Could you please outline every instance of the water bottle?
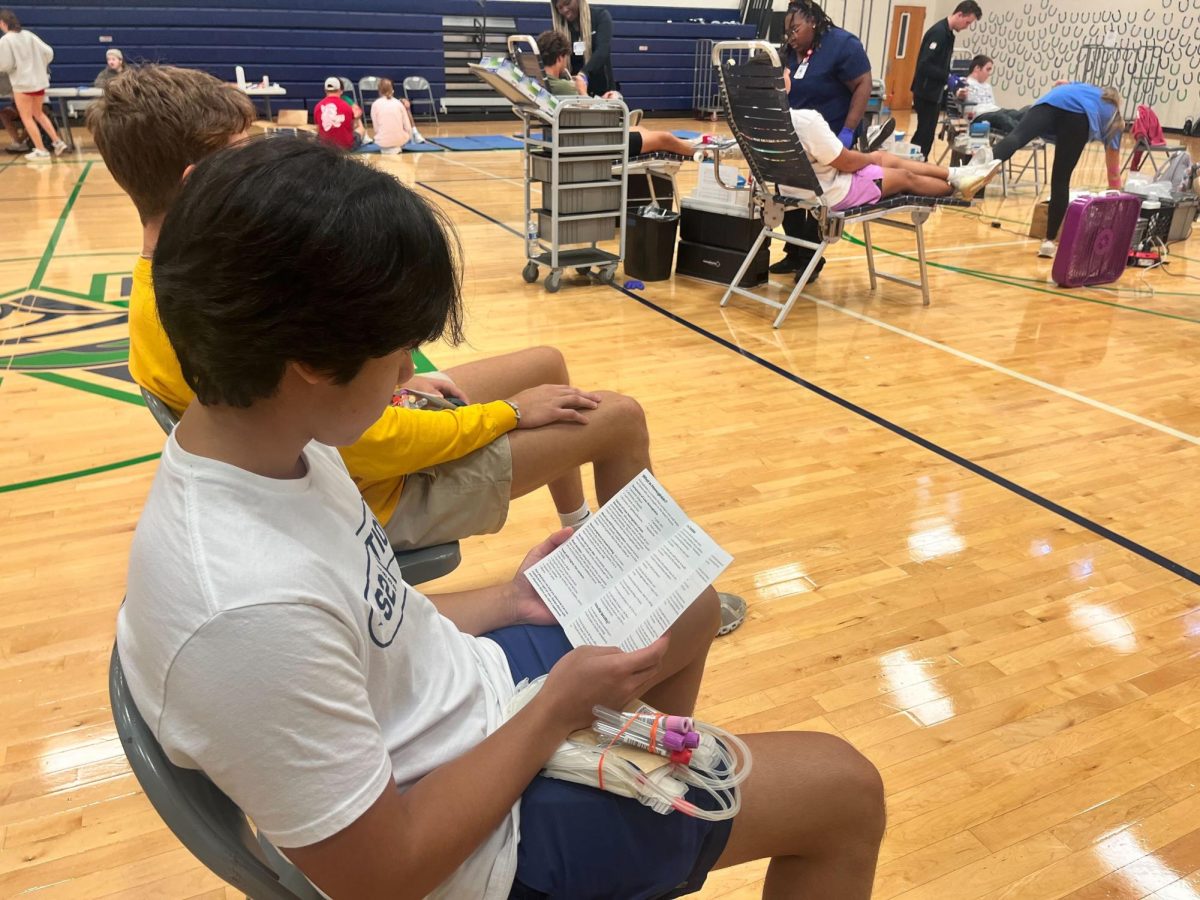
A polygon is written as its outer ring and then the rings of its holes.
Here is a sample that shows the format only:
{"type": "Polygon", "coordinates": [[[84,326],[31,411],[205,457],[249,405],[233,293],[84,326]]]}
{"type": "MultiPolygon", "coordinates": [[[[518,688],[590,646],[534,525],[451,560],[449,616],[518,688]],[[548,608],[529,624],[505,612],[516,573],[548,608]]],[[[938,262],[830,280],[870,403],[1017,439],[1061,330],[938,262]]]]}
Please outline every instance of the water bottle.
{"type": "Polygon", "coordinates": [[[528,220],[526,232],[527,240],[532,243],[536,241],[538,237],[538,225],[535,217],[531,215],[528,220]]]}

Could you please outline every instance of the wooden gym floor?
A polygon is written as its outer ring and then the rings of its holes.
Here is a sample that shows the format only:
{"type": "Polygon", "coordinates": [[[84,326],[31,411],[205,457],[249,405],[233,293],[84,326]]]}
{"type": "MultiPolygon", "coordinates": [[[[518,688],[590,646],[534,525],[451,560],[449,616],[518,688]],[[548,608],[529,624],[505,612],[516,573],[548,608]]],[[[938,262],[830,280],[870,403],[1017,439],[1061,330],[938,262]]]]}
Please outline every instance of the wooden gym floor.
{"type": "MultiPolygon", "coordinates": [[[[869,293],[861,246],[846,240],[780,331],[771,329],[767,310],[738,300],[722,311],[717,287],[681,277],[632,292],[569,282],[554,296],[522,281],[520,154],[499,151],[408,155],[375,160],[440,204],[455,221],[466,249],[470,344],[428,351],[441,366],[541,343],[565,350],[577,385],[627,391],[646,406],[659,478],[736,560],[720,584],[749,598],[750,620],[713,647],[698,714],[735,730],[816,729],[844,735],[880,766],[887,786],[890,822],[874,895],[880,899],[1200,898],[1200,489],[1193,484],[1200,444],[1200,237],[1174,246],[1169,267],[1096,289],[1057,289],[1026,231],[1033,191],[935,215],[928,228],[934,303],[897,284],[869,293]]],[[[107,710],[106,673],[129,541],[164,439],[126,377],[125,296],[140,238],[135,212],[91,151],[44,166],[0,159],[0,548],[0,897],[237,897],[197,863],[166,830],[130,776],[107,710]]],[[[461,587],[508,577],[522,552],[556,524],[547,496],[519,500],[503,533],[464,542],[464,565],[444,582],[461,587]]],[[[703,897],[757,897],[763,865],[713,874],[703,897]]],[[[441,133],[512,133],[516,121],[442,127],[441,133]]],[[[1098,151],[1078,171],[1080,185],[1103,182],[1098,151]]],[[[909,255],[907,236],[876,229],[883,248],[909,255]]],[[[647,124],[698,129],[692,120],[647,124]]]]}

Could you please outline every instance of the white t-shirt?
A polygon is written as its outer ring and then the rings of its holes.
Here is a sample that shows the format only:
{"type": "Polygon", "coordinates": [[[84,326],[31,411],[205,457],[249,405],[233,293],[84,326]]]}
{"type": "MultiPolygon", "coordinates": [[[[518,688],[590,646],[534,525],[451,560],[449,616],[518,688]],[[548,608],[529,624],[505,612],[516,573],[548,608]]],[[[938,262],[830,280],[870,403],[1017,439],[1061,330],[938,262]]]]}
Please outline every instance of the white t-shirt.
{"type": "Polygon", "coordinates": [[[53,50],[32,32],[24,29],[18,32],[11,31],[0,36],[0,71],[8,73],[14,92],[32,93],[46,89],[50,83],[48,69],[54,55],[53,50]]]}
{"type": "Polygon", "coordinates": [[[387,148],[401,147],[408,143],[412,136],[413,125],[408,111],[400,100],[394,97],[379,97],[371,103],[371,120],[374,130],[374,140],[379,146],[387,148]]]}
{"type": "MultiPolygon", "coordinates": [[[[851,188],[852,176],[834,168],[829,164],[846,149],[818,111],[805,109],[792,109],[790,113],[794,127],[805,150],[809,157],[823,192],[820,202],[825,206],[833,208],[845,198],[851,188]]],[[[815,199],[811,191],[781,186],[779,191],[784,195],[815,199]]]]}
{"type": "MultiPolygon", "coordinates": [[[[270,479],[185,451],[171,435],[132,543],[127,599],[119,614],[116,640],[133,699],[173,763],[202,770],[281,848],[310,845],[342,830],[362,815],[392,779],[404,791],[430,771],[466,752],[498,727],[514,687],[504,654],[494,642],[462,634],[425,596],[403,583],[385,533],[363,501],[335,450],[312,442],[303,450],[308,474],[295,480],[270,479]]],[[[509,817],[432,896],[450,898],[506,898],[515,875],[519,809],[515,804],[509,817]]]]}
{"type": "Polygon", "coordinates": [[[967,102],[974,104],[976,115],[981,115],[999,110],[1000,108],[995,101],[993,88],[990,82],[981,83],[968,76],[965,83],[967,91],[967,102]]]}

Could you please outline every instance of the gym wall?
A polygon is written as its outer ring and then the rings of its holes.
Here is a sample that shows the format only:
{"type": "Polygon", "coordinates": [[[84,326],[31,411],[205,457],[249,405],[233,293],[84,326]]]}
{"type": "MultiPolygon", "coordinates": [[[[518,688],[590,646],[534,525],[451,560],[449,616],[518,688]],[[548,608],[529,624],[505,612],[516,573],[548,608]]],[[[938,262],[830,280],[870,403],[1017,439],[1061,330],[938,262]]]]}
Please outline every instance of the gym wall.
{"type": "MultiPolygon", "coordinates": [[[[1200,116],[1200,0],[1120,0],[1102,5],[1088,0],[979,0],[984,10],[984,19],[956,41],[956,47],[992,56],[996,63],[994,83],[998,103],[1019,109],[1051,87],[1055,78],[1074,78],[1082,74],[1078,65],[1081,45],[1092,43],[1154,43],[1163,47],[1165,65],[1158,78],[1154,108],[1165,128],[1180,128],[1186,119],[1200,116]]],[[[938,16],[950,14],[957,0],[938,0],[938,16]]]]}

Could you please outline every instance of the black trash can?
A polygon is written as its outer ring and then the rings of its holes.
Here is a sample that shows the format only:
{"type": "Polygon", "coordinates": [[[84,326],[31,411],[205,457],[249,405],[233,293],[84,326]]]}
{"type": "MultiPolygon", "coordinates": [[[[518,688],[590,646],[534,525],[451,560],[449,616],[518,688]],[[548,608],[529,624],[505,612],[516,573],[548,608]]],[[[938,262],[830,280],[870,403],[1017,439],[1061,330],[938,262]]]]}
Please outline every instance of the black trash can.
{"type": "Polygon", "coordinates": [[[643,206],[635,210],[626,220],[624,272],[627,276],[644,281],[657,281],[669,279],[672,271],[674,252],[679,221],[679,213],[654,206],[643,206]]]}

